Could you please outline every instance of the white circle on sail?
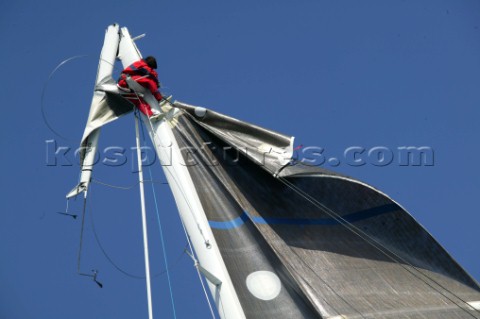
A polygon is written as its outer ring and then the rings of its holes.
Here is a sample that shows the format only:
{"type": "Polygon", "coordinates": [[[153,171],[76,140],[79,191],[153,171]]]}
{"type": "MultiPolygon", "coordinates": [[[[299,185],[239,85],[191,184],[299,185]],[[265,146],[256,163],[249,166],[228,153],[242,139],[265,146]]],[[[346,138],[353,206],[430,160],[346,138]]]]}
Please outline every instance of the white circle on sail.
{"type": "Polygon", "coordinates": [[[271,300],[275,298],[280,294],[281,288],[281,282],[279,278],[275,273],[268,271],[258,271],[254,272],[247,276],[246,280],[246,284],[248,289],[252,295],[259,299],[264,300],[271,300]]]}
{"type": "Polygon", "coordinates": [[[197,117],[204,117],[207,111],[206,108],[202,107],[195,107],[194,112],[197,117]]]}

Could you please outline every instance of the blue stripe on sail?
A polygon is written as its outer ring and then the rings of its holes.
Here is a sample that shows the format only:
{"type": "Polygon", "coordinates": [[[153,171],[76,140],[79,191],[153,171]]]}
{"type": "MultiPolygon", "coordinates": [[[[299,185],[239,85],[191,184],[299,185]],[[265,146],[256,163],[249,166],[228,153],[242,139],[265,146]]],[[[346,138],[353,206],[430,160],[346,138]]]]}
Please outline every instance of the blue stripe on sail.
{"type": "Polygon", "coordinates": [[[385,205],[365,210],[349,214],[343,216],[343,221],[332,218],[307,219],[301,218],[284,218],[266,217],[268,218],[250,216],[247,212],[243,212],[239,217],[228,221],[209,221],[210,227],[214,229],[231,229],[239,227],[245,223],[248,219],[257,224],[284,225],[297,225],[301,226],[310,225],[339,225],[347,222],[351,223],[399,210],[399,206],[395,204],[388,204],[385,205]]]}
{"type": "Polygon", "coordinates": [[[247,219],[248,221],[249,217],[245,211],[243,214],[236,218],[228,221],[209,221],[209,224],[211,228],[218,229],[230,229],[238,227],[244,224],[247,219]]]}

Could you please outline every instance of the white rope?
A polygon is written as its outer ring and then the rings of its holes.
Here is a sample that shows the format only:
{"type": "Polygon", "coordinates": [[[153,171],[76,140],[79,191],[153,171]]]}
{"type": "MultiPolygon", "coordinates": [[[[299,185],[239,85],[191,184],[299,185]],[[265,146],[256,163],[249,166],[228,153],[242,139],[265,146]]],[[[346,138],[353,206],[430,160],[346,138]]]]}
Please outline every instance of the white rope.
{"type": "Polygon", "coordinates": [[[150,264],[149,259],[148,237],[147,230],[147,223],[146,214],[144,193],[143,180],[143,173],[141,157],[140,145],[139,128],[138,123],[139,119],[135,116],[135,130],[136,134],[137,154],[138,167],[139,185],[141,205],[142,226],[143,232],[144,256],[145,262],[146,282],[148,305],[148,309],[149,319],[153,319],[152,295],[151,290],[150,264]]]}

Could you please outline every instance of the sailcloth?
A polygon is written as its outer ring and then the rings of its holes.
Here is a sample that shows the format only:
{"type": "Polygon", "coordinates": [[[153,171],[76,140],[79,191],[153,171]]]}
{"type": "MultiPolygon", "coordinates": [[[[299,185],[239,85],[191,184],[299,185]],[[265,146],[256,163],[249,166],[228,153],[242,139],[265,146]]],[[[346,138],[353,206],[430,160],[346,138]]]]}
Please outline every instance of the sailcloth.
{"type": "MultiPolygon", "coordinates": [[[[101,127],[119,118],[120,117],[133,111],[134,105],[126,99],[121,96],[115,82],[111,76],[107,76],[96,85],[91,104],[90,110],[85,129],[80,145],[80,165],[82,168],[82,176],[83,178],[84,171],[92,172],[93,163],[85,163],[86,154],[89,152],[95,152],[99,134],[101,127]],[[93,144],[91,139],[95,140],[93,144]]],[[[67,194],[67,198],[75,196],[84,191],[88,188],[87,181],[82,181],[77,185],[67,194]]]]}
{"type": "Polygon", "coordinates": [[[132,112],[134,108],[134,105],[126,99],[122,97],[114,79],[110,76],[107,76],[96,85],[85,130],[81,142],[81,147],[86,147],[88,138],[94,131],[126,114],[132,112]]]}
{"type": "Polygon", "coordinates": [[[386,195],[368,185],[348,177],[315,167],[284,163],[291,156],[293,138],[208,110],[177,102],[175,106],[182,110],[172,123],[174,136],[178,143],[225,264],[247,318],[446,318],[480,318],[480,313],[475,307],[480,299],[480,287],[411,215],[386,195]]]}

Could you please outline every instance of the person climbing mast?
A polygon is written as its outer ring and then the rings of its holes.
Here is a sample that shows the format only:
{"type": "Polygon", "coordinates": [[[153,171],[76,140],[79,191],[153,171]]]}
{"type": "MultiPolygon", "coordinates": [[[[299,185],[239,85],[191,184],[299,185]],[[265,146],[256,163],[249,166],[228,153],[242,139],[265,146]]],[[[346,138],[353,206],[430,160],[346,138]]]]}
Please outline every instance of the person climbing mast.
{"type": "Polygon", "coordinates": [[[135,62],[123,70],[117,84],[118,87],[123,91],[131,94],[124,95],[124,97],[134,104],[139,110],[150,118],[154,118],[160,114],[157,110],[151,108],[149,104],[141,97],[136,94],[129,88],[126,80],[128,76],[141,85],[146,88],[152,93],[156,100],[160,102],[163,98],[162,94],[159,91],[160,83],[159,85],[158,75],[155,69],[157,69],[157,63],[155,57],[149,56],[136,62],[135,62]]]}

